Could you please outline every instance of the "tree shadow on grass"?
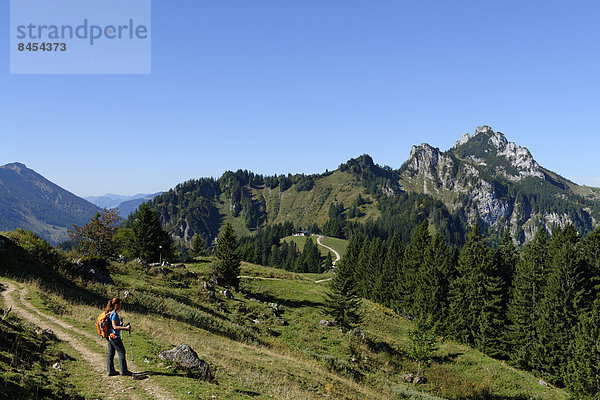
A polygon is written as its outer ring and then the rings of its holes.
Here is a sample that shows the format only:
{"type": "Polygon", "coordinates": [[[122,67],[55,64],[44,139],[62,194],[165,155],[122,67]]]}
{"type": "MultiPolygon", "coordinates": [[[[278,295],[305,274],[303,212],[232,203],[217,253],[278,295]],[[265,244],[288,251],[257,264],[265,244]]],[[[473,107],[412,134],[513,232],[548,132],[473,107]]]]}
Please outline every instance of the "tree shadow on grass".
{"type": "Polygon", "coordinates": [[[243,390],[239,389],[234,390],[235,394],[236,393],[242,394],[247,396],[252,397],[260,396],[262,394],[252,391],[243,390]]]}
{"type": "Polygon", "coordinates": [[[441,356],[434,355],[432,358],[433,362],[440,364],[448,363],[453,362],[460,356],[464,354],[465,353],[458,352],[454,352],[456,353],[451,353],[441,356]]]}
{"type": "Polygon", "coordinates": [[[489,389],[482,389],[474,393],[460,398],[466,400],[527,400],[531,398],[527,395],[521,394],[511,396],[495,394],[490,392],[489,389]]]}
{"type": "Polygon", "coordinates": [[[396,357],[400,359],[406,357],[406,353],[405,355],[404,352],[398,350],[393,347],[389,343],[382,341],[378,341],[367,338],[367,345],[372,351],[376,353],[380,353],[384,352],[392,357],[396,357]]]}
{"type": "Polygon", "coordinates": [[[278,305],[282,305],[287,308],[294,308],[311,307],[318,308],[323,307],[323,303],[306,300],[294,300],[282,299],[269,294],[263,293],[254,293],[250,291],[246,291],[246,296],[248,299],[253,298],[260,301],[264,303],[277,303],[278,305]]]}

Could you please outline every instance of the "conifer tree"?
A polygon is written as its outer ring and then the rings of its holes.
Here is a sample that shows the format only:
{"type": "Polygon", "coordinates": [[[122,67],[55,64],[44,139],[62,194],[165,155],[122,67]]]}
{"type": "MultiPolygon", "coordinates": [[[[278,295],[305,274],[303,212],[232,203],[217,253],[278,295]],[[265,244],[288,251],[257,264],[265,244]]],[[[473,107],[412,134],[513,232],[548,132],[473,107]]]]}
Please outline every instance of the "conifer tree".
{"type": "Polygon", "coordinates": [[[225,286],[233,287],[237,290],[239,287],[239,277],[241,265],[237,247],[238,247],[235,233],[231,225],[228,222],[225,226],[223,231],[217,240],[216,255],[218,260],[216,264],[215,274],[219,283],[225,286]]]}
{"type": "Polygon", "coordinates": [[[577,324],[578,312],[585,311],[589,294],[589,283],[590,277],[581,253],[578,233],[573,226],[569,225],[562,230],[558,228],[554,230],[548,246],[548,252],[549,270],[538,320],[536,324],[538,336],[533,355],[534,369],[558,384],[563,384],[563,378],[569,357],[569,345],[572,328],[577,324]]]}
{"type": "MultiPolygon", "coordinates": [[[[500,280],[502,300],[501,299],[502,313],[501,318],[506,325],[508,322],[508,307],[510,300],[510,295],[517,262],[519,259],[519,253],[513,242],[510,232],[506,230],[502,238],[501,243],[496,252],[496,268],[498,276],[500,280]]],[[[505,329],[502,332],[502,352],[507,356],[510,351],[510,337],[509,330],[505,329]]]]}
{"type": "Polygon", "coordinates": [[[196,234],[192,237],[191,244],[191,252],[194,257],[196,257],[205,255],[204,246],[204,241],[203,239],[200,235],[196,234]]]}
{"type": "Polygon", "coordinates": [[[574,338],[571,343],[569,353],[570,355],[566,375],[564,376],[567,389],[581,399],[597,399],[600,392],[600,299],[595,299],[591,312],[585,312],[580,314],[579,321],[574,333],[574,338]]]}
{"type": "Polygon", "coordinates": [[[433,355],[438,348],[437,338],[436,338],[431,317],[423,319],[420,318],[415,321],[415,325],[413,329],[409,330],[408,334],[410,341],[410,346],[409,353],[411,358],[418,362],[418,370],[416,376],[420,378],[423,369],[431,364],[433,357],[433,355]]]}
{"type": "Polygon", "coordinates": [[[150,208],[149,203],[143,203],[135,214],[131,229],[132,233],[128,246],[130,252],[134,257],[138,257],[149,262],[157,262],[161,259],[170,259],[173,253],[172,242],[167,232],[164,230],[156,212],[150,208]]]}
{"type": "Polygon", "coordinates": [[[587,266],[589,269],[591,276],[590,286],[591,290],[590,297],[593,299],[597,298],[600,294],[600,227],[598,227],[588,234],[583,243],[583,252],[587,266]]]}
{"type": "Polygon", "coordinates": [[[425,252],[430,243],[430,236],[428,230],[428,223],[425,221],[418,225],[413,231],[410,241],[405,250],[402,266],[402,271],[399,282],[401,297],[400,303],[404,314],[414,315],[415,311],[414,303],[415,301],[415,295],[419,279],[418,275],[425,258],[425,252]]]}
{"type": "Polygon", "coordinates": [[[322,273],[327,271],[332,268],[333,262],[331,252],[328,252],[324,262],[322,266],[319,271],[319,273],[322,273]]]}
{"type": "Polygon", "coordinates": [[[470,344],[489,355],[496,356],[500,354],[501,332],[503,327],[501,282],[496,271],[493,253],[486,243],[480,231],[478,224],[475,224],[467,237],[467,241],[462,249],[458,260],[457,275],[450,288],[450,314],[453,332],[454,336],[464,343],[470,344]]]}
{"type": "Polygon", "coordinates": [[[375,283],[375,293],[377,294],[376,301],[394,309],[398,308],[398,285],[400,272],[402,267],[403,247],[402,243],[398,235],[394,234],[387,248],[381,271],[377,276],[375,283]]]}
{"type": "Polygon", "coordinates": [[[349,329],[360,323],[362,319],[361,302],[362,302],[352,265],[345,258],[336,265],[336,271],[334,276],[330,282],[328,290],[325,297],[325,310],[334,318],[334,322],[342,328],[349,329]]]}
{"type": "Polygon", "coordinates": [[[366,281],[372,278],[368,271],[371,246],[372,242],[366,238],[362,243],[362,245],[356,264],[354,268],[354,273],[355,279],[357,283],[359,292],[362,297],[368,297],[369,291],[366,281]]]}
{"type": "Polygon", "coordinates": [[[381,239],[378,237],[371,241],[366,240],[359,257],[359,261],[356,272],[358,285],[361,293],[364,298],[374,299],[379,296],[375,291],[376,283],[381,272],[383,262],[385,258],[385,250],[381,239]]]}
{"type": "Polygon", "coordinates": [[[508,318],[510,322],[509,332],[510,356],[512,363],[521,368],[530,369],[534,366],[531,362],[533,349],[538,340],[536,328],[538,316],[540,309],[545,282],[547,250],[547,235],[544,228],[540,228],[535,237],[525,248],[516,265],[508,311],[508,318]]]}
{"type": "Polygon", "coordinates": [[[453,262],[452,253],[446,244],[442,235],[438,233],[433,237],[431,242],[426,249],[423,261],[418,272],[418,280],[414,295],[414,301],[413,308],[416,314],[420,319],[432,321],[432,325],[435,325],[434,320],[438,325],[443,323],[447,319],[449,286],[453,276],[453,271],[454,267],[453,262]]]}

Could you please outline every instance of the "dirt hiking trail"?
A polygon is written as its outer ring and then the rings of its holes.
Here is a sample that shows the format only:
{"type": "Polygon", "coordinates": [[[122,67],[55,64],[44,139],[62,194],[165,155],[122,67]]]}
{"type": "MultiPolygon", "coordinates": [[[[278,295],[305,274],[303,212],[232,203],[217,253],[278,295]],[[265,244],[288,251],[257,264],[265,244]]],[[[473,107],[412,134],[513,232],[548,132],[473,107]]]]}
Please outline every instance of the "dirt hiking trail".
{"type": "Polygon", "coordinates": [[[104,382],[106,389],[111,393],[105,398],[110,399],[144,399],[171,400],[172,396],[149,379],[133,381],[131,377],[106,377],[106,342],[96,336],[84,331],[79,330],[59,319],[43,313],[35,308],[27,299],[26,286],[20,288],[14,283],[1,279],[0,283],[7,288],[1,294],[6,307],[12,307],[12,311],[29,322],[43,329],[50,329],[56,337],[76,350],[89,365],[99,381],[104,382]],[[138,393],[134,392],[136,386],[142,388],[145,393],[138,393]],[[94,352],[85,346],[93,346],[94,352]],[[83,340],[77,336],[85,338],[85,345],[83,340]],[[18,295],[18,301],[15,300],[15,295],[18,295]]]}

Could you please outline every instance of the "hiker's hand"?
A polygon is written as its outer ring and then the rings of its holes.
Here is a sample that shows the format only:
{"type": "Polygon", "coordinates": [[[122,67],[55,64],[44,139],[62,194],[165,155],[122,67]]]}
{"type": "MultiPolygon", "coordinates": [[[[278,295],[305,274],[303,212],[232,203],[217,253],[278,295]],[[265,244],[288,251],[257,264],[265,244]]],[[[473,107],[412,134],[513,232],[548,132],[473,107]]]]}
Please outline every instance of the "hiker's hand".
{"type": "Polygon", "coordinates": [[[126,326],[127,330],[130,331],[131,331],[131,325],[129,322],[126,326]]]}

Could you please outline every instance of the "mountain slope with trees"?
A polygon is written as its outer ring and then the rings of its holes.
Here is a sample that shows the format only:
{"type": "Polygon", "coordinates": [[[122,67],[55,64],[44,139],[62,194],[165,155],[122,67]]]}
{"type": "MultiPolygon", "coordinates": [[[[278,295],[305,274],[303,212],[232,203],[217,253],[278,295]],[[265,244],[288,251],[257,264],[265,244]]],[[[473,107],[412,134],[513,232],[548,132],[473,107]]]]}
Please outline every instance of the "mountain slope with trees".
{"type": "Polygon", "coordinates": [[[0,230],[13,230],[17,228],[29,229],[50,242],[57,243],[67,239],[67,229],[71,228],[73,224],[80,225],[85,223],[100,210],[97,206],[65,190],[19,162],[0,166],[0,230]]]}

